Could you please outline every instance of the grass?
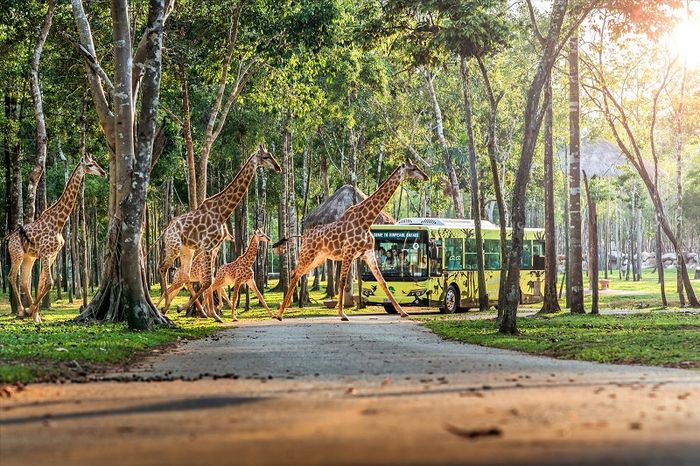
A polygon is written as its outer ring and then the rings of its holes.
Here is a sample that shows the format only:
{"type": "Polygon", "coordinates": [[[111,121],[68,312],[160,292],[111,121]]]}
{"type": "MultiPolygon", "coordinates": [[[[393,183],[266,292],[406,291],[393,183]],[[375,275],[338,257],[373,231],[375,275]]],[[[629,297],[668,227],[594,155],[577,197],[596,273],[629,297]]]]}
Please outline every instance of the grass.
{"type": "MultiPolygon", "coordinates": [[[[177,313],[176,306],[187,302],[187,295],[184,291],[175,299],[168,314],[177,326],[170,328],[158,328],[149,332],[133,332],[128,330],[125,324],[77,324],[71,321],[78,315],[81,299],[69,304],[66,299],[58,300],[54,290],[51,309],[41,311],[44,322],[38,325],[27,319],[18,319],[11,315],[8,295],[0,295],[0,383],[27,382],[54,379],[58,377],[79,374],[89,369],[107,368],[116,364],[127,363],[146,351],[174,343],[179,340],[203,338],[225,327],[211,319],[187,318],[177,313]]],[[[303,309],[291,308],[285,312],[285,318],[325,316],[336,316],[338,311],[322,306],[324,291],[312,291],[311,296],[312,304],[303,309]]],[[[269,315],[251,293],[250,310],[244,311],[245,295],[243,295],[237,313],[239,320],[269,319],[269,315]]],[[[283,297],[281,292],[272,292],[268,290],[264,295],[274,312],[283,297]]],[[[381,308],[371,307],[362,310],[350,309],[351,314],[379,312],[381,308]]],[[[156,285],[151,291],[152,298],[157,302],[160,292],[156,285]]],[[[224,321],[230,321],[231,315],[227,308],[224,312],[224,321]]]]}
{"type": "MultiPolygon", "coordinates": [[[[493,321],[464,320],[463,315],[413,315],[428,327],[444,337],[477,344],[526,351],[558,357],[608,362],[634,362],[659,365],[678,365],[686,360],[698,366],[700,346],[700,317],[696,314],[663,313],[658,315],[608,316],[579,316],[559,315],[552,318],[521,318],[518,323],[523,333],[520,337],[507,337],[496,335],[493,321]]],[[[186,292],[181,292],[172,305],[169,315],[177,326],[173,328],[159,328],[150,332],[131,332],[122,324],[77,325],[71,321],[79,313],[79,300],[72,304],[57,298],[54,290],[51,310],[43,310],[44,323],[37,325],[27,319],[17,319],[11,316],[8,296],[0,294],[0,383],[44,380],[129,362],[139,354],[184,339],[203,338],[223,327],[210,319],[186,318],[176,312],[175,307],[186,302],[186,292]]],[[[647,313],[660,308],[660,296],[655,276],[646,271],[642,282],[618,280],[615,273],[611,278],[611,293],[601,295],[601,309],[634,309],[640,306],[647,313]]],[[[325,285],[320,290],[310,292],[312,304],[302,309],[293,307],[286,310],[284,318],[327,316],[337,316],[337,311],[323,306],[325,285]]],[[[240,320],[270,319],[267,313],[251,294],[249,311],[244,310],[244,296],[236,314],[240,320]]],[[[274,312],[283,298],[282,293],[267,289],[264,297],[274,312]]],[[[349,308],[348,314],[384,313],[380,306],[371,306],[364,309],[349,308]]],[[[667,288],[671,306],[678,306],[673,279],[667,288]]],[[[156,302],[160,293],[156,285],[150,292],[156,302]]],[[[230,311],[226,308],[223,320],[230,321],[230,311]]],[[[525,306],[538,310],[539,304],[525,306]]],[[[700,290],[700,281],[695,280],[696,289],[700,290]]],[[[495,315],[495,311],[488,311],[485,316],[495,315]]],[[[590,295],[585,302],[590,306],[590,295]]]]}
{"type": "Polygon", "coordinates": [[[485,346],[514,350],[560,358],[592,361],[605,363],[642,364],[648,365],[691,368],[700,368],[700,312],[663,313],[647,312],[643,314],[613,315],[582,315],[560,314],[546,317],[538,316],[525,317],[517,320],[521,335],[511,336],[497,334],[494,320],[469,320],[457,318],[427,320],[423,324],[443,338],[485,346]]]}

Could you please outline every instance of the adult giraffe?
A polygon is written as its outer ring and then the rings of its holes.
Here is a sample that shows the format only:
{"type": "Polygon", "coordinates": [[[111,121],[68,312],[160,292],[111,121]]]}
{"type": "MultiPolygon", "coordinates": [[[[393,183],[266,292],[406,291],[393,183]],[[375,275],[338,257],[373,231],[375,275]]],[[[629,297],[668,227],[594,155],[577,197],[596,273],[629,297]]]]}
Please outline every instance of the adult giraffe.
{"type": "MultiPolygon", "coordinates": [[[[163,233],[164,243],[164,257],[159,269],[163,283],[167,284],[167,271],[179,256],[181,265],[179,272],[182,280],[189,281],[193,255],[196,250],[202,250],[202,254],[206,254],[203,259],[209,266],[208,272],[203,276],[200,288],[190,299],[184,308],[189,308],[210,286],[214,279],[213,268],[214,257],[213,252],[224,239],[225,233],[222,227],[243,197],[258,167],[268,168],[280,172],[281,168],[270,152],[261,144],[258,149],[251,155],[231,182],[220,192],[204,200],[198,208],[174,218],[163,233]]],[[[166,295],[171,294],[174,288],[167,286],[166,295]]],[[[164,307],[161,312],[166,313],[168,308],[164,307]]]]}
{"type": "Polygon", "coordinates": [[[89,174],[103,177],[107,176],[104,170],[92,159],[90,155],[86,154],[74,169],[60,197],[49,207],[43,211],[39,217],[29,224],[19,227],[7,237],[11,263],[9,276],[10,284],[19,304],[17,311],[17,316],[25,316],[25,310],[21,295],[18,288],[17,279],[21,272],[20,282],[22,290],[29,302],[29,312],[34,322],[41,323],[41,316],[39,312],[39,304],[42,298],[51,290],[53,283],[51,268],[58,253],[64,245],[64,239],[62,233],[65,224],[75,205],[81,184],[85,175],[89,174]],[[41,273],[36,295],[32,302],[30,291],[30,281],[32,268],[37,258],[41,259],[41,273]]]}
{"type": "MultiPolygon", "coordinates": [[[[393,297],[380,272],[374,253],[374,238],[369,228],[404,179],[428,180],[427,175],[411,162],[407,161],[395,169],[373,194],[363,201],[347,209],[338,221],[325,225],[320,225],[309,229],[302,234],[302,244],[297,266],[290,277],[289,287],[280,306],[277,318],[281,321],[285,308],[289,305],[297,282],[305,274],[328,259],[342,261],[339,279],[338,288],[340,294],[339,303],[339,315],[343,321],[349,320],[343,310],[344,306],[342,295],[350,266],[355,259],[361,256],[369,268],[378,283],[402,317],[408,316],[393,297]]],[[[276,244],[285,244],[286,238],[276,244]]]]}
{"type": "MultiPolygon", "coordinates": [[[[173,277],[173,281],[168,289],[172,292],[162,294],[156,305],[157,308],[165,298],[165,308],[168,309],[170,304],[182,287],[186,287],[191,297],[196,294],[193,284],[197,283],[201,283],[203,279],[209,272],[210,262],[205,251],[201,251],[195,253],[190,269],[189,281],[183,276],[181,268],[176,271],[173,277]]],[[[198,299],[194,304],[201,317],[207,317],[205,310],[198,299]]],[[[227,226],[223,223],[222,227],[224,231],[224,240],[233,241],[235,240],[229,231],[227,226]]],[[[222,243],[221,243],[211,251],[212,259],[216,262],[222,243]]],[[[214,318],[219,321],[223,322],[215,313],[214,318]]]]}

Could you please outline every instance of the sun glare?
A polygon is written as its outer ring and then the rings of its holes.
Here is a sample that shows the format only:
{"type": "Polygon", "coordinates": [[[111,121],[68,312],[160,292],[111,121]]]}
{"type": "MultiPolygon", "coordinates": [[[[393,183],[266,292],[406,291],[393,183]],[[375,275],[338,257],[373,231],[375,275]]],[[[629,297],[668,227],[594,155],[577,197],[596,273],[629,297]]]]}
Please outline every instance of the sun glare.
{"type": "Polygon", "coordinates": [[[673,50],[681,60],[685,60],[689,68],[700,68],[700,16],[696,13],[678,24],[671,34],[670,39],[670,43],[673,50]]]}

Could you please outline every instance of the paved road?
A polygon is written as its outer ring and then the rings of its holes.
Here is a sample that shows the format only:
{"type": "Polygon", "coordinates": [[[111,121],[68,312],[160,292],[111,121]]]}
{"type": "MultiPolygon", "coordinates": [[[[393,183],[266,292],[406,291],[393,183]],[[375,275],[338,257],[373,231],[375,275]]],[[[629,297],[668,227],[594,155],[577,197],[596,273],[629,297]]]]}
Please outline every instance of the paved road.
{"type": "Polygon", "coordinates": [[[390,316],[356,316],[348,324],[325,318],[245,323],[207,339],[184,344],[167,354],[154,354],[126,373],[110,374],[111,380],[86,384],[34,385],[2,401],[0,416],[0,452],[3,466],[18,464],[188,464],[234,463],[241,464],[593,464],[605,461],[616,464],[700,464],[700,372],[564,361],[444,341],[413,322],[390,316]],[[119,379],[158,380],[121,383],[119,379]]]}

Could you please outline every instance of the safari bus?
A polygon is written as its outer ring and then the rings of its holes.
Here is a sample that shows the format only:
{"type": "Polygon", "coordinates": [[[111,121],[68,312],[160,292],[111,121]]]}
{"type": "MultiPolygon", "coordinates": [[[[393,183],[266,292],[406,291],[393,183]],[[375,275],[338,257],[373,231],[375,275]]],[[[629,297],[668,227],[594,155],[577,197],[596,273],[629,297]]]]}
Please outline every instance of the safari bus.
{"type": "MultiPolygon", "coordinates": [[[[398,303],[402,305],[431,306],[439,308],[441,312],[448,313],[478,307],[478,290],[476,245],[474,221],[468,219],[420,218],[405,218],[392,225],[372,225],[371,230],[375,239],[375,254],[383,277],[398,303]]],[[[542,301],[544,286],[544,230],[533,228],[525,228],[520,280],[520,303],[533,303],[542,301]]],[[[482,219],[481,226],[482,230],[486,287],[491,305],[497,305],[501,271],[500,242],[500,227],[482,219]]],[[[369,269],[365,266],[362,273],[362,300],[368,304],[383,305],[387,313],[396,313],[394,307],[377,283],[369,269]]]]}

